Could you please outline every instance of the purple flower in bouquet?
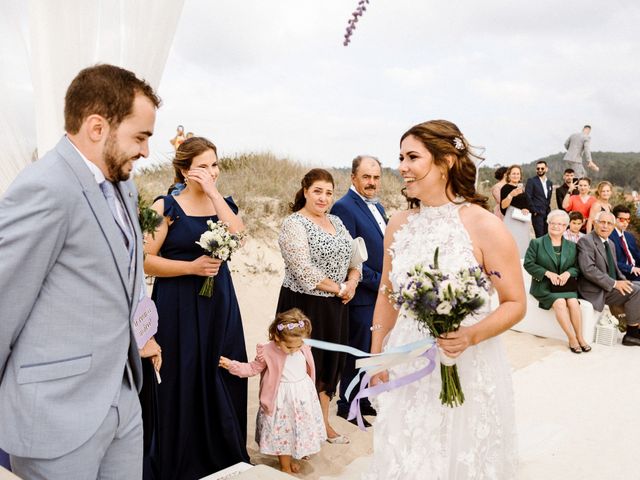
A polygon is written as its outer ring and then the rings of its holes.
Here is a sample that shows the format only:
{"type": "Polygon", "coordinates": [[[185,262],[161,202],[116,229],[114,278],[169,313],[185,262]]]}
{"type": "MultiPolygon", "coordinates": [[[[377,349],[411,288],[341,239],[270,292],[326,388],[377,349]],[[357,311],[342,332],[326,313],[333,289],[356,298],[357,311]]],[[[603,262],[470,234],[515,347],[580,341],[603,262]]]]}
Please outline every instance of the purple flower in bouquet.
{"type": "Polygon", "coordinates": [[[356,10],[352,13],[352,17],[348,20],[348,25],[345,32],[343,45],[347,47],[350,42],[351,37],[356,28],[356,24],[358,21],[359,17],[361,17],[366,10],[366,5],[369,4],[369,0],[359,0],[356,10]]]}
{"type": "MultiPolygon", "coordinates": [[[[207,220],[208,230],[204,232],[196,243],[209,253],[212,258],[226,261],[230,259],[232,254],[241,246],[241,241],[244,236],[242,233],[230,233],[228,224],[220,221],[215,222],[207,220]]],[[[214,284],[214,278],[213,276],[206,279],[199,293],[201,296],[212,297],[214,284]]]]}
{"type": "MultiPolygon", "coordinates": [[[[488,275],[501,276],[496,272],[486,272],[479,266],[463,269],[451,274],[443,272],[439,267],[438,260],[439,249],[436,248],[433,264],[425,266],[421,264],[416,265],[408,272],[406,281],[391,296],[398,308],[403,307],[413,313],[420,329],[425,329],[435,338],[458,330],[462,321],[468,316],[476,312],[484,305],[486,293],[489,289],[488,275]]],[[[441,366],[442,388],[440,396],[442,404],[452,407],[461,405],[465,400],[454,360],[441,354],[441,366]]]]}

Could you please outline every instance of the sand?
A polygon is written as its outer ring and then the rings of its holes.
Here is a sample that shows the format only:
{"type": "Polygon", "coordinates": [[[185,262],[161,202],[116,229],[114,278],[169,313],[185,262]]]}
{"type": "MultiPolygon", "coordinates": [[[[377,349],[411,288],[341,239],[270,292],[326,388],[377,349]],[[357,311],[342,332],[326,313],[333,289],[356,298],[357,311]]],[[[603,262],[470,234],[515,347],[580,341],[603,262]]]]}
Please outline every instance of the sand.
{"type": "MultiPolygon", "coordinates": [[[[640,437],[640,384],[638,373],[640,349],[618,345],[611,347],[595,345],[592,353],[577,355],[570,353],[565,342],[537,337],[524,333],[509,331],[502,335],[513,371],[520,458],[519,479],[559,478],[567,479],[595,479],[640,478],[637,455],[632,454],[637,450],[640,437]]],[[[283,263],[274,241],[250,239],[232,262],[231,267],[243,319],[248,355],[253,359],[256,343],[267,341],[267,328],[273,316],[283,275],[283,263]]],[[[320,452],[302,463],[302,471],[296,477],[312,480],[357,479],[366,469],[373,451],[371,430],[363,432],[341,418],[335,416],[335,401],[332,405],[332,423],[339,432],[348,434],[351,440],[350,445],[325,445],[320,452]]],[[[278,467],[277,458],[259,454],[254,438],[255,420],[258,407],[259,377],[249,379],[248,434],[248,449],[253,463],[278,467]]]]}

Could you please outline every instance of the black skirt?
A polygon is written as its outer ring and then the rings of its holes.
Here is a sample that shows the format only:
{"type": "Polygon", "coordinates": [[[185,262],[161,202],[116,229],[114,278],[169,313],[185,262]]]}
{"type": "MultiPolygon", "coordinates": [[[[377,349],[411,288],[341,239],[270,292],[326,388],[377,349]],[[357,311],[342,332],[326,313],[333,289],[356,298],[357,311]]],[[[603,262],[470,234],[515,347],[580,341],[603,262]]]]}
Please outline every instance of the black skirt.
{"type": "MultiPolygon", "coordinates": [[[[310,319],[312,326],[311,338],[344,345],[348,345],[349,334],[348,329],[349,319],[348,306],[343,304],[341,299],[337,297],[324,297],[295,292],[282,286],[277,307],[277,313],[284,312],[292,308],[298,308],[310,319]]],[[[347,354],[311,348],[315,364],[316,374],[316,388],[318,392],[324,392],[330,397],[334,396],[343,370],[347,354]]]]}

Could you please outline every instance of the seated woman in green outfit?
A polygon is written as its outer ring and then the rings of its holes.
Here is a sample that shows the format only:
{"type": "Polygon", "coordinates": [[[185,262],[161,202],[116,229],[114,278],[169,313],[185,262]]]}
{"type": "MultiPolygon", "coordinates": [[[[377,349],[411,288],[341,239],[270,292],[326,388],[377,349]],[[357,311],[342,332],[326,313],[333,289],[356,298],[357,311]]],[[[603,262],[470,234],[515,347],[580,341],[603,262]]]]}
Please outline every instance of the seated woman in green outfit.
{"type": "Polygon", "coordinates": [[[589,352],[591,348],[584,339],[582,333],[581,313],[577,293],[577,278],[579,274],[576,244],[563,238],[563,234],[569,223],[569,215],[563,210],[552,210],[547,217],[548,233],[541,237],[531,240],[524,258],[524,268],[532,277],[530,292],[539,302],[539,307],[546,310],[553,308],[558,322],[568,338],[569,348],[573,353],[589,352]]]}

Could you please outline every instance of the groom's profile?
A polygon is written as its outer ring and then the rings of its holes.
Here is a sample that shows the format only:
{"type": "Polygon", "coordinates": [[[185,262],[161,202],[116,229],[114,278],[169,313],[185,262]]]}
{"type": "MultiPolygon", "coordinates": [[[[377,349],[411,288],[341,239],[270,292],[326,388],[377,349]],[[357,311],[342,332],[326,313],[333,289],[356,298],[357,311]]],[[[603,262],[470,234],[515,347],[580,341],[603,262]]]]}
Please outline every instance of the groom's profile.
{"type": "Polygon", "coordinates": [[[0,200],[0,307],[0,447],[10,454],[12,469],[19,477],[56,479],[142,478],[142,427],[138,394],[141,384],[141,365],[136,343],[132,337],[131,322],[143,282],[141,234],[136,213],[137,192],[129,177],[136,159],[148,155],[148,139],[153,133],[156,110],[161,102],[150,86],[130,71],[111,65],[97,65],[80,71],[66,91],[64,116],[66,134],[44,157],[23,170],[0,200]]]}

